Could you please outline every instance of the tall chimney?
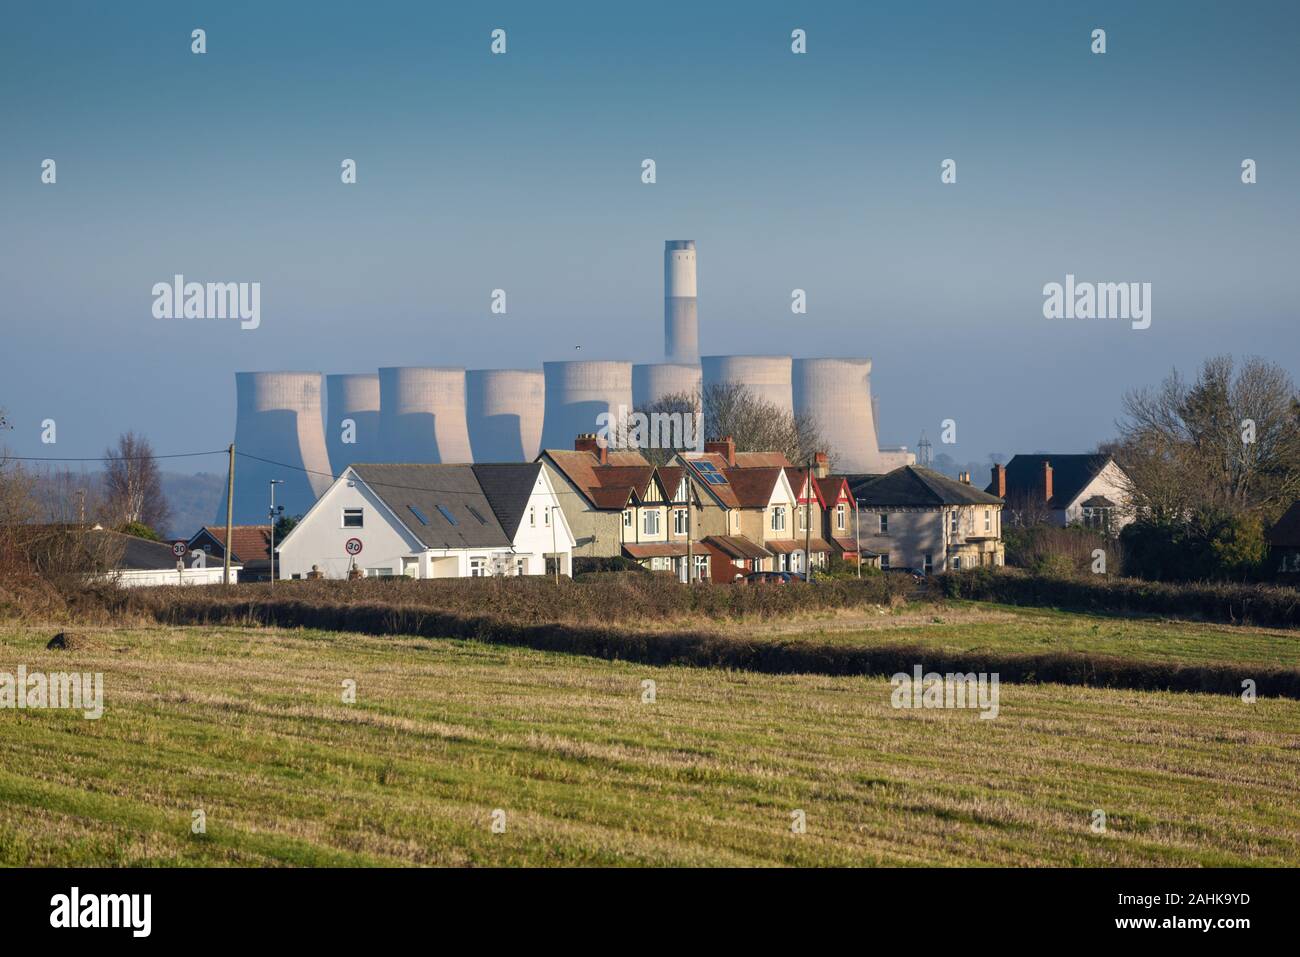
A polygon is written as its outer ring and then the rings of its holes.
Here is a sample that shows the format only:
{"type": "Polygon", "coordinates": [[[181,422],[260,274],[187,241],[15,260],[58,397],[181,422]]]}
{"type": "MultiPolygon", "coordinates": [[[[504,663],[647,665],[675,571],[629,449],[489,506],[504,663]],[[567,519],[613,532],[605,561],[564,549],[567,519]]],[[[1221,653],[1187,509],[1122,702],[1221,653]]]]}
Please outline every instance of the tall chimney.
{"type": "Polygon", "coordinates": [[[589,452],[596,456],[601,465],[607,464],[608,458],[608,446],[598,441],[595,433],[585,433],[577,436],[574,442],[574,451],[584,451],[589,452]]]}
{"type": "Polygon", "coordinates": [[[694,240],[672,240],[665,242],[664,263],[664,312],[665,354],[668,362],[695,363],[699,362],[696,253],[694,240]]]}
{"type": "Polygon", "coordinates": [[[829,462],[827,453],[823,452],[816,452],[814,455],[814,474],[816,478],[823,479],[827,477],[829,473],[829,462]]]}
{"type": "Polygon", "coordinates": [[[733,436],[727,436],[720,440],[704,442],[704,453],[721,455],[729,467],[735,467],[735,441],[733,436]]]}
{"type": "Polygon", "coordinates": [[[1049,502],[1053,495],[1053,470],[1051,466],[1050,461],[1044,460],[1043,464],[1042,475],[1043,502],[1049,502]]]}
{"type": "Polygon", "coordinates": [[[1004,499],[1006,498],[1006,469],[1004,465],[998,464],[994,464],[992,468],[992,480],[993,494],[1004,499]]]}

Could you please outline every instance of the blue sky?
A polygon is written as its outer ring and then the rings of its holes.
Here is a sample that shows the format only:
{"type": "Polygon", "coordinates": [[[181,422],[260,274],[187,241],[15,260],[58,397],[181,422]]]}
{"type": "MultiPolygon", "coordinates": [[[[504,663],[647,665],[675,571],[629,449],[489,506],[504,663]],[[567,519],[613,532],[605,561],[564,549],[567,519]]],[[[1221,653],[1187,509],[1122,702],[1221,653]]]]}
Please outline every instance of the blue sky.
{"type": "MultiPolygon", "coordinates": [[[[160,453],[223,448],[234,432],[234,371],[278,368],[357,372],[402,363],[525,368],[574,355],[653,361],[662,354],[662,246],[670,237],[698,240],[701,351],[872,356],[884,443],[914,445],[921,431],[960,462],[996,451],[1082,451],[1111,436],[1123,392],[1219,352],[1266,354],[1300,377],[1295,289],[1300,156],[1300,7],[1292,3],[1034,3],[784,4],[316,4],[8,4],[0,16],[0,398],[16,428],[3,439],[17,455],[96,455],[124,429],[144,431],[160,453]],[[178,272],[193,280],[261,282],[262,327],[153,319],[151,287],[178,272]],[[1041,287],[1069,273],[1083,280],[1152,282],[1153,326],[1142,332],[1121,322],[1044,320],[1041,287]],[[937,443],[943,418],[958,420],[958,446],[937,443]],[[507,29],[509,53],[490,55],[489,32],[507,29]],[[508,315],[489,313],[491,289],[508,291],[508,315]],[[791,315],[790,291],[807,289],[809,314],[791,315]],[[342,159],[358,161],[358,185],[339,183],[342,159]],[[58,421],[58,445],[40,444],[40,421],[58,421]],[[1240,162],[1258,161],[1259,184],[1241,185],[1240,162]],[[43,158],[57,159],[58,184],[40,184],[43,158]],[[1089,52],[1092,28],[1107,29],[1107,54],[1089,52]],[[809,53],[792,55],[789,34],[805,28],[809,53]],[[658,183],[640,183],[642,158],[656,159],[658,183]],[[941,185],[939,164],[956,159],[958,183],[941,185]],[[189,52],[194,27],[207,30],[207,54],[189,52]]],[[[219,469],[220,459],[177,466],[219,469]]]]}

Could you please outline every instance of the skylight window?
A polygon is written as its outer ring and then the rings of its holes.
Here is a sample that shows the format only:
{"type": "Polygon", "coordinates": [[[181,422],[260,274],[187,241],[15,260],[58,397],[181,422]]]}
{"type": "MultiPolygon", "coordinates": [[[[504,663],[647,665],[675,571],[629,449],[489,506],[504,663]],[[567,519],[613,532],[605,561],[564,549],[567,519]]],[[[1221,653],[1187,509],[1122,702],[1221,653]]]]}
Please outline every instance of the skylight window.
{"type": "Polygon", "coordinates": [[[412,504],[408,504],[408,507],[421,524],[425,526],[429,526],[429,521],[426,515],[416,506],[412,504]]]}
{"type": "Polygon", "coordinates": [[[727,479],[712,463],[706,462],[697,462],[695,465],[702,478],[709,484],[717,486],[727,484],[727,479]]]}
{"type": "Polygon", "coordinates": [[[446,519],[448,523],[454,526],[459,525],[457,520],[446,506],[439,504],[436,507],[442,516],[446,519]]]}
{"type": "Polygon", "coordinates": [[[485,519],[473,505],[467,506],[468,510],[474,518],[478,520],[480,524],[486,525],[487,523],[485,519]]]}

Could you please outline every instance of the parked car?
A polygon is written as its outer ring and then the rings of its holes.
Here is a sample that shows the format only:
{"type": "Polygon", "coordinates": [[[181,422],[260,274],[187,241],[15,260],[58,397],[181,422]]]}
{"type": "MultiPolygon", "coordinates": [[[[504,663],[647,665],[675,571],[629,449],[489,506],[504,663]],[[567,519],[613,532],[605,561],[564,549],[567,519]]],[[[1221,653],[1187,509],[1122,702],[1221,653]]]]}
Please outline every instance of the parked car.
{"type": "Polygon", "coordinates": [[[751,573],[745,576],[743,581],[752,584],[786,584],[794,580],[796,576],[788,571],[762,571],[751,573]]]}
{"type": "Polygon", "coordinates": [[[909,567],[891,567],[884,570],[886,574],[908,574],[916,584],[922,584],[926,582],[927,576],[923,570],[909,567]]]}

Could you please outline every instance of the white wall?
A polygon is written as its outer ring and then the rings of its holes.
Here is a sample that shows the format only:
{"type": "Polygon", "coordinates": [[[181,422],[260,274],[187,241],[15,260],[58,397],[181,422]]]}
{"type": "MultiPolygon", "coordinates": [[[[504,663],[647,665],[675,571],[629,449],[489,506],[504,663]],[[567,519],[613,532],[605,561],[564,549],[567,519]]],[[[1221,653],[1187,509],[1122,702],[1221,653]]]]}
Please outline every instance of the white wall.
{"type": "Polygon", "coordinates": [[[1062,524],[1083,523],[1083,510],[1082,503],[1096,495],[1101,495],[1113,502],[1120,508],[1115,515],[1115,525],[1116,529],[1132,521],[1132,517],[1128,512],[1129,499],[1124,484],[1124,474],[1116,463],[1110,461],[1093,480],[1086,485],[1064,511],[1056,510],[1062,524]]]}
{"type": "Polygon", "coordinates": [[[557,495],[548,466],[540,469],[513,543],[516,554],[527,559],[526,574],[533,575],[546,573],[545,555],[557,552],[561,554],[561,574],[572,575],[572,554],[575,544],[575,538],[562,507],[561,496],[557,495]],[[548,512],[556,523],[554,529],[545,521],[548,512]],[[535,524],[529,524],[529,506],[533,509],[535,524]]]}
{"type": "Polygon", "coordinates": [[[345,579],[353,560],[346,552],[345,543],[352,537],[362,540],[363,550],[355,559],[356,565],[362,569],[382,567],[391,569],[394,575],[402,574],[402,559],[420,556],[420,577],[428,577],[428,561],[425,546],[400,524],[385,505],[348,469],[322,496],[278,547],[277,575],[282,579],[306,576],[316,564],[327,579],[345,579]],[[359,529],[342,527],[342,510],[355,507],[362,507],[364,526],[359,529]]]}
{"type": "MultiPolygon", "coordinates": [[[[219,564],[213,567],[195,568],[186,567],[183,572],[173,570],[124,570],[104,575],[105,580],[114,581],[122,587],[140,587],[186,585],[210,585],[223,583],[223,567],[219,564]]],[[[231,583],[237,583],[239,567],[231,567],[231,583]]]]}

